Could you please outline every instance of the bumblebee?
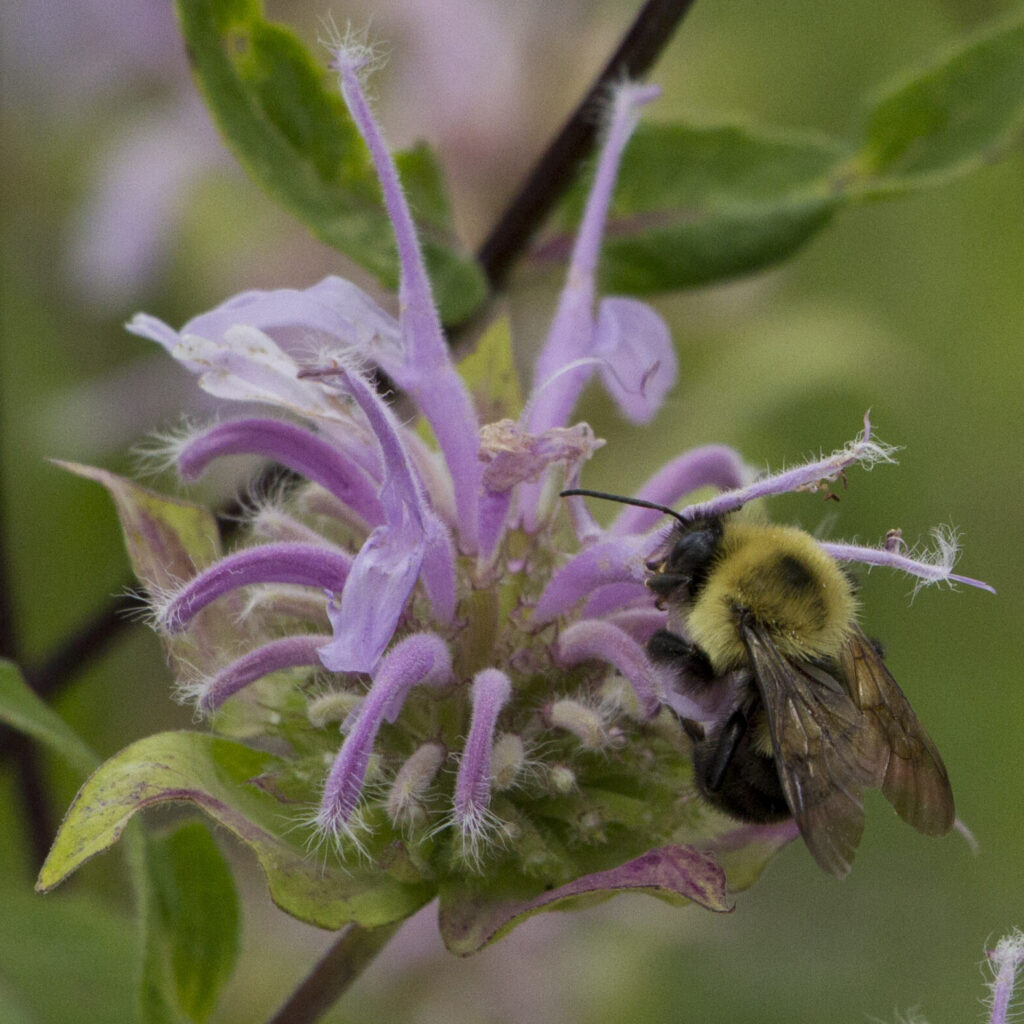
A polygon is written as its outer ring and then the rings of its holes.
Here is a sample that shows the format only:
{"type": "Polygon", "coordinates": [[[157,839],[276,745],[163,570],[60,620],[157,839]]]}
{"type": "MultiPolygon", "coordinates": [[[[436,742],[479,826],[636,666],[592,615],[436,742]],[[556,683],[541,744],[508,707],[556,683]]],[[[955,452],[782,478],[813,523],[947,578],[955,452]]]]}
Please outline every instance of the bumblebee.
{"type": "Polygon", "coordinates": [[[885,665],[880,648],[858,627],[853,581],[810,535],[796,528],[760,523],[734,514],[688,522],[672,509],[603,493],[574,490],[566,494],[583,494],[656,508],[678,519],[661,553],[649,563],[647,584],[668,613],[668,628],[654,633],[647,647],[652,660],[671,667],[685,690],[698,699],[725,689],[730,696],[722,719],[707,731],[699,722],[683,721],[693,743],[694,774],[698,790],[710,804],[741,821],[765,823],[793,818],[810,852],[823,869],[838,878],[847,875],[864,827],[863,790],[879,788],[901,817],[923,834],[942,835],[951,829],[955,815],[952,791],[940,754],[885,665]]]}

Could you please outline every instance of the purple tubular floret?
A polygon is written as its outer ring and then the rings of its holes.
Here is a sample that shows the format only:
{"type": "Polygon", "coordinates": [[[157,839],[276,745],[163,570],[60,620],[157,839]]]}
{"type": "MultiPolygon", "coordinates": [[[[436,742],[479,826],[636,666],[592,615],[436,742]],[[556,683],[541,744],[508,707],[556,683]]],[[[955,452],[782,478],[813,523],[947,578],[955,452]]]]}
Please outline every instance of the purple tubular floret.
{"type": "Polygon", "coordinates": [[[223,456],[241,454],[257,455],[278,463],[323,487],[356,513],[371,527],[383,520],[381,503],[377,493],[379,485],[362,469],[326,440],[301,426],[270,418],[245,418],[220,423],[198,435],[183,448],[178,460],[179,471],[185,480],[198,479],[212,460],[223,456]]]}
{"type": "Polygon", "coordinates": [[[160,623],[168,632],[175,633],[185,629],[196,614],[217,598],[240,587],[268,583],[306,585],[333,592],[342,590],[353,563],[353,557],[328,547],[302,543],[280,543],[260,546],[239,551],[223,558],[195,577],[182,588],[161,612],[160,623]]]}

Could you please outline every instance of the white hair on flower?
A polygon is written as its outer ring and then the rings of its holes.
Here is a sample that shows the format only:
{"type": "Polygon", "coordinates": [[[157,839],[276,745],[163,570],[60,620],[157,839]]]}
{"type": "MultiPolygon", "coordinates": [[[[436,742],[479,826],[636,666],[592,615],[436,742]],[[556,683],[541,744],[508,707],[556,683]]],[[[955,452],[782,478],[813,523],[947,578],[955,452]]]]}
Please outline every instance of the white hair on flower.
{"type": "Polygon", "coordinates": [[[960,583],[995,593],[993,586],[978,580],[952,572],[959,554],[959,539],[957,529],[950,525],[938,525],[930,531],[935,546],[931,548],[916,547],[910,550],[903,550],[902,535],[891,530],[881,549],[838,542],[821,542],[821,548],[838,561],[858,562],[870,566],[882,566],[906,573],[916,578],[913,594],[928,585],[945,582],[951,585],[960,583]]]}
{"type": "Polygon", "coordinates": [[[988,951],[988,958],[993,971],[993,980],[988,984],[989,992],[986,1002],[991,1011],[990,1024],[1008,1024],[1016,1015],[1011,1015],[1011,1005],[1018,973],[1024,962],[1024,932],[1016,928],[1000,940],[993,950],[988,951]]]}
{"type": "Polygon", "coordinates": [[[144,478],[154,478],[177,469],[180,455],[192,442],[198,436],[208,428],[208,423],[200,423],[191,417],[185,417],[177,425],[153,432],[130,448],[133,474],[144,478]]]}
{"type": "Polygon", "coordinates": [[[867,471],[877,464],[895,464],[898,448],[873,439],[869,412],[864,415],[864,429],[858,437],[828,456],[804,463],[796,467],[762,477],[743,487],[723,492],[710,500],[685,507],[679,514],[682,519],[693,520],[709,518],[737,510],[749,502],[765,497],[798,491],[816,491],[841,478],[846,469],[856,464],[867,471]]]}
{"type": "Polygon", "coordinates": [[[328,13],[321,20],[321,32],[318,36],[317,42],[331,54],[329,69],[340,72],[344,68],[349,68],[359,75],[362,87],[366,90],[366,78],[385,66],[389,55],[387,46],[380,41],[369,42],[369,28],[355,29],[351,21],[347,21],[343,32],[338,26],[332,14],[328,13]]]}

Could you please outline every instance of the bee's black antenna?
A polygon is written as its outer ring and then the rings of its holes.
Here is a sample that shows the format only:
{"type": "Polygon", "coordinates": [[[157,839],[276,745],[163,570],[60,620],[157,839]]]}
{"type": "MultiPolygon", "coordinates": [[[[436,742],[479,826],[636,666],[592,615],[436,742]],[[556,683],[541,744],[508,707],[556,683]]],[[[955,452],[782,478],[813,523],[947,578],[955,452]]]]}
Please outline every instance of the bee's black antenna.
{"type": "Polygon", "coordinates": [[[591,497],[618,502],[623,504],[655,510],[671,516],[685,526],[690,525],[688,521],[677,511],[667,506],[641,499],[592,490],[574,488],[561,491],[559,497],[578,496],[591,497]]]}

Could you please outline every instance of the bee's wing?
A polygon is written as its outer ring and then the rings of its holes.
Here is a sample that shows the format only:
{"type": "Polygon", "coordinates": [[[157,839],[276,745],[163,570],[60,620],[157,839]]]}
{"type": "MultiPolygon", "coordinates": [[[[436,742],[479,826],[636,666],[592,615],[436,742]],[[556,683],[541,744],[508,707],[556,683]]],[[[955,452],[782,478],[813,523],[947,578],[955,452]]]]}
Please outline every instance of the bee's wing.
{"type": "Polygon", "coordinates": [[[859,706],[871,728],[882,740],[886,752],[880,764],[879,780],[875,782],[900,816],[919,831],[931,835],[944,835],[952,826],[955,814],[953,795],[944,764],[936,747],[920,723],[909,702],[889,672],[876,648],[859,628],[855,627],[840,655],[840,665],[855,703],[859,706]]]}
{"type": "Polygon", "coordinates": [[[864,828],[863,788],[878,785],[878,761],[885,758],[878,735],[864,727],[864,716],[841,683],[816,665],[785,659],[758,625],[750,623],[741,626],[767,716],[776,765],[785,797],[808,848],[823,869],[838,877],[847,875],[864,828]]]}

